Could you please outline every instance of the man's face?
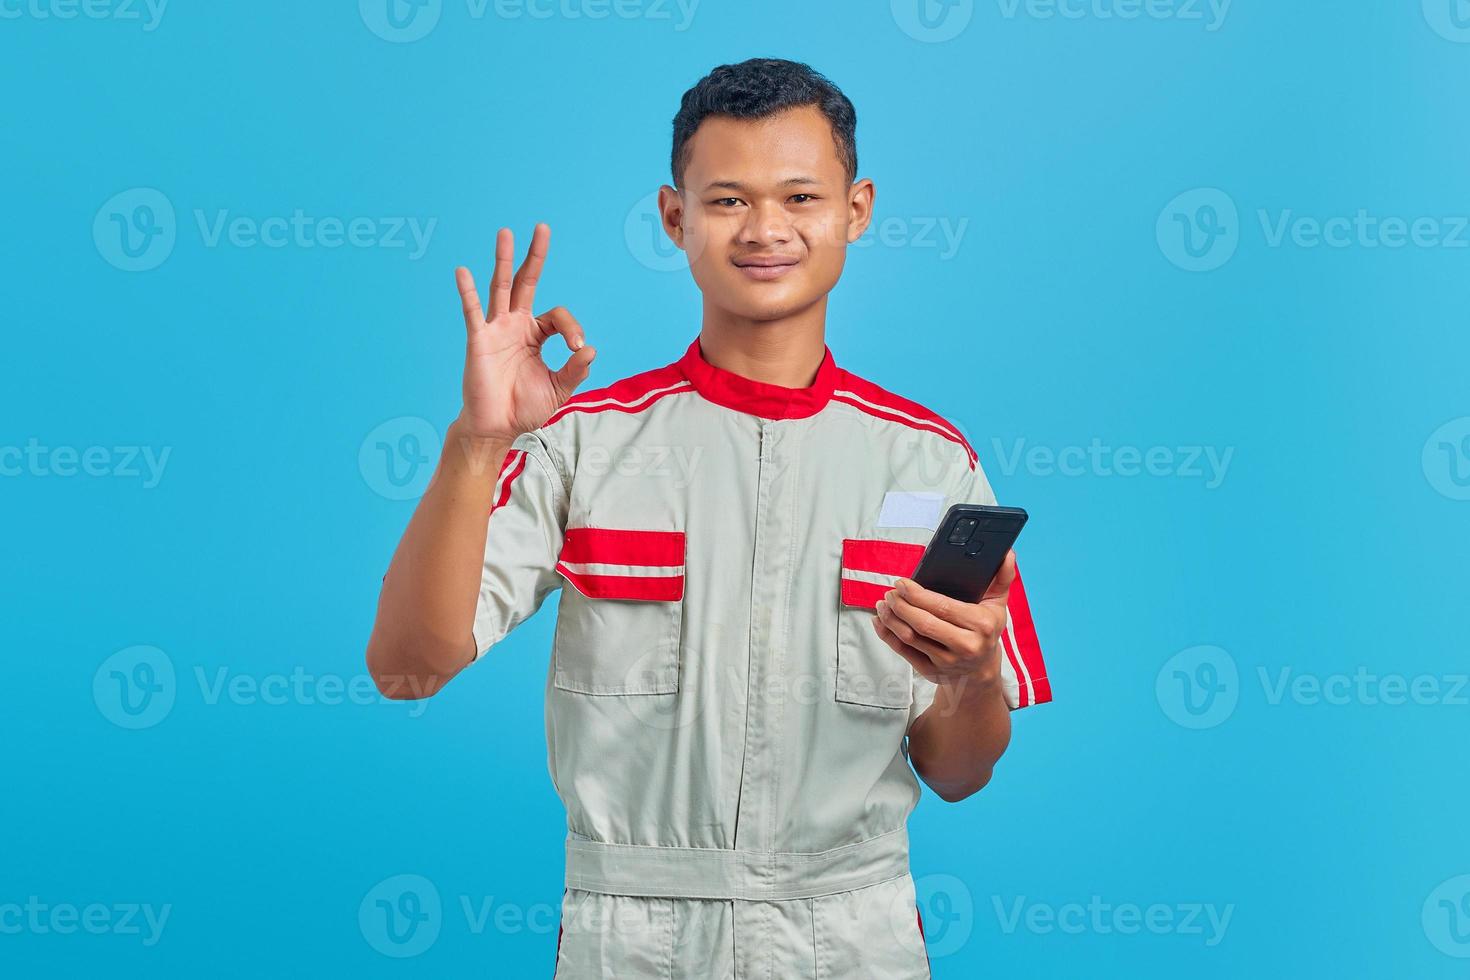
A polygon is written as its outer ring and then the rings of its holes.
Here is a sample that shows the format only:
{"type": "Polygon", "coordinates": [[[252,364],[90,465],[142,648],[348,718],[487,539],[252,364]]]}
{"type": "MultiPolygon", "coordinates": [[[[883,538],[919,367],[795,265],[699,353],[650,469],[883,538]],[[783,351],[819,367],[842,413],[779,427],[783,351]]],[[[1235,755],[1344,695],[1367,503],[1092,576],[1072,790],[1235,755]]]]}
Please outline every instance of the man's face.
{"type": "Polygon", "coordinates": [[[874,185],[867,179],[849,185],[830,124],[816,107],[800,107],[758,120],[739,120],[722,115],[706,118],[691,139],[682,193],[664,185],[658,196],[666,233],[689,257],[691,271],[707,303],[743,318],[765,321],[786,317],[822,299],[836,284],[844,264],[846,246],[864,233],[871,215],[874,185]]]}

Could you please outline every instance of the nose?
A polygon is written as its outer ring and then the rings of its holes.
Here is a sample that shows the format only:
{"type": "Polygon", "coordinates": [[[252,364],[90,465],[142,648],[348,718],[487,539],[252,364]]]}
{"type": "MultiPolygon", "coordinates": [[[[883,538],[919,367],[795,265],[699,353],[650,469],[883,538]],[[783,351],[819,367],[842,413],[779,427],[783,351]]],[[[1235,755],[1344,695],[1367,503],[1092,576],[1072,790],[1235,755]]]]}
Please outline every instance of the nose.
{"type": "Polygon", "coordinates": [[[748,246],[763,247],[788,243],[793,237],[792,227],[784,208],[777,202],[757,202],[748,209],[746,220],[741,227],[740,235],[741,243],[748,246]]]}

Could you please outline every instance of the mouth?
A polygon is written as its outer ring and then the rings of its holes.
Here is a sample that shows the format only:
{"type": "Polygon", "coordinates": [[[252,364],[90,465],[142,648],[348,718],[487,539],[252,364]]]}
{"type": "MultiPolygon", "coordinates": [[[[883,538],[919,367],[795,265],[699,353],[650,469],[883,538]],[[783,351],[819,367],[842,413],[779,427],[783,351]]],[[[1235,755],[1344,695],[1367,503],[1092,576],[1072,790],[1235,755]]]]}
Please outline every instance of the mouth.
{"type": "Polygon", "coordinates": [[[769,281],[781,278],[797,265],[799,260],[795,258],[780,256],[760,257],[737,261],[734,263],[746,277],[759,281],[769,281]]]}

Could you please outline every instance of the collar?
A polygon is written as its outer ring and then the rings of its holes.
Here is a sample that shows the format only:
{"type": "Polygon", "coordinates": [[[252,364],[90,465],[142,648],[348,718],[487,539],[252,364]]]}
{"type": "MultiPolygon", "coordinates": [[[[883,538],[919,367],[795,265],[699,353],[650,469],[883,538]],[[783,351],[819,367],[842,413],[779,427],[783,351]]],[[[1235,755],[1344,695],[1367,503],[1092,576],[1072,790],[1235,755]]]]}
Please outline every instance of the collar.
{"type": "Polygon", "coordinates": [[[718,367],[705,360],[697,336],[675,364],[703,398],[724,407],[770,419],[796,419],[809,417],[821,411],[832,397],[839,372],[829,348],[824,345],[824,354],[812,384],[803,388],[793,388],[755,380],[718,367]]]}

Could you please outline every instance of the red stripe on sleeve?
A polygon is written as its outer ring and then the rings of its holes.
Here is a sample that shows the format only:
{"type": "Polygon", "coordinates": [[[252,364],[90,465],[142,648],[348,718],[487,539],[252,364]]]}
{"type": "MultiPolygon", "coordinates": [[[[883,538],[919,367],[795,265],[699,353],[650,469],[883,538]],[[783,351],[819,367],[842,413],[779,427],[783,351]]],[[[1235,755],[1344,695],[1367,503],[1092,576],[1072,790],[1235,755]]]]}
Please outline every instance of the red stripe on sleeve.
{"type": "Polygon", "coordinates": [[[1003,631],[1001,635],[1002,648],[1011,667],[1012,673],[1016,676],[1018,684],[1017,707],[1025,707],[1033,703],[1033,693],[1031,685],[1022,669],[1011,641],[1009,633],[1003,631]]]}
{"type": "Polygon", "coordinates": [[[1029,674],[1032,688],[1032,697],[1029,703],[1043,703],[1052,700],[1051,686],[1047,678],[1047,672],[1019,570],[1018,568],[1007,598],[1007,605],[1018,648],[1016,654],[1029,674]]]}

